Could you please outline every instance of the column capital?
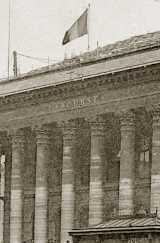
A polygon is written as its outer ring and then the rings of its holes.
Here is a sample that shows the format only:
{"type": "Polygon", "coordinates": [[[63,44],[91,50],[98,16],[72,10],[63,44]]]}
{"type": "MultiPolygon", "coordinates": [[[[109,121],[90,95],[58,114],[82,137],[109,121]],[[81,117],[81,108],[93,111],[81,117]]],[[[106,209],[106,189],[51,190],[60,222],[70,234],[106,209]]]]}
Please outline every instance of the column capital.
{"type": "Polygon", "coordinates": [[[36,140],[38,144],[49,143],[50,143],[50,139],[52,131],[51,126],[49,125],[39,125],[41,126],[36,125],[36,127],[35,125],[33,129],[35,132],[36,136],[36,140]]]}
{"type": "Polygon", "coordinates": [[[157,125],[155,124],[159,125],[158,124],[160,125],[160,104],[159,104],[152,106],[152,111],[153,125],[157,125]]]}
{"type": "Polygon", "coordinates": [[[104,131],[106,123],[106,122],[103,116],[99,115],[98,115],[94,117],[93,117],[90,119],[89,120],[90,127],[92,135],[97,135],[95,136],[100,135],[104,135],[104,131]]]}
{"type": "Polygon", "coordinates": [[[105,125],[105,120],[103,116],[101,115],[97,115],[90,117],[88,120],[88,122],[91,124],[98,124],[99,125],[100,124],[105,125]]]}
{"type": "Polygon", "coordinates": [[[134,111],[130,110],[123,112],[120,114],[120,120],[121,128],[124,127],[134,127],[135,125],[135,115],[134,111]]]}
{"type": "Polygon", "coordinates": [[[76,120],[67,120],[69,121],[65,121],[61,122],[60,126],[62,130],[63,134],[63,137],[68,139],[72,139],[74,136],[76,131],[77,125],[76,120]]]}
{"type": "Polygon", "coordinates": [[[39,125],[35,124],[37,125],[32,126],[32,130],[36,132],[37,133],[39,133],[43,131],[45,133],[49,132],[51,129],[51,125],[49,124],[42,124],[44,125],[40,124],[39,125]]]}
{"type": "Polygon", "coordinates": [[[16,145],[17,144],[24,144],[25,140],[25,136],[24,129],[13,129],[9,131],[9,135],[11,138],[11,140],[12,144],[16,145]]]}

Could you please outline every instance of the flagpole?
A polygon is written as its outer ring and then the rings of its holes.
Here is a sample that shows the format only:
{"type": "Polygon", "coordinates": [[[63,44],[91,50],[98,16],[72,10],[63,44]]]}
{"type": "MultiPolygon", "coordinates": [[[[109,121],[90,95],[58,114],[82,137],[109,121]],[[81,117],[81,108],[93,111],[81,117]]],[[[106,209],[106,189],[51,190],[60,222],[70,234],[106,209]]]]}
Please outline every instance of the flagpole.
{"type": "Polygon", "coordinates": [[[8,19],[8,78],[9,80],[10,72],[10,42],[11,28],[11,0],[9,0],[9,3],[8,16],[9,14],[8,19]]]}
{"type": "Polygon", "coordinates": [[[88,50],[90,50],[90,25],[89,27],[90,23],[90,2],[88,5],[88,15],[87,24],[88,38],[88,50]]]}

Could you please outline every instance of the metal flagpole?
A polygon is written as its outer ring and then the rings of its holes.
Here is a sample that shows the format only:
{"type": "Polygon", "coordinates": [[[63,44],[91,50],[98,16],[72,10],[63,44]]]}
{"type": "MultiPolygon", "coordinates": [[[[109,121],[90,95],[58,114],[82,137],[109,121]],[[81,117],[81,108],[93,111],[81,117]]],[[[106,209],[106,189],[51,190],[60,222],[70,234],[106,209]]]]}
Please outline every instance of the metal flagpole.
{"type": "Polygon", "coordinates": [[[90,2],[88,5],[88,10],[87,23],[88,39],[88,50],[90,50],[90,2]]]}
{"type": "Polygon", "coordinates": [[[13,51],[13,67],[14,77],[17,77],[18,73],[17,60],[17,52],[15,51],[13,51]]]}
{"type": "Polygon", "coordinates": [[[9,5],[8,16],[9,14],[8,19],[8,78],[9,80],[10,72],[10,40],[11,32],[10,34],[11,30],[11,0],[9,0],[9,5]]]}

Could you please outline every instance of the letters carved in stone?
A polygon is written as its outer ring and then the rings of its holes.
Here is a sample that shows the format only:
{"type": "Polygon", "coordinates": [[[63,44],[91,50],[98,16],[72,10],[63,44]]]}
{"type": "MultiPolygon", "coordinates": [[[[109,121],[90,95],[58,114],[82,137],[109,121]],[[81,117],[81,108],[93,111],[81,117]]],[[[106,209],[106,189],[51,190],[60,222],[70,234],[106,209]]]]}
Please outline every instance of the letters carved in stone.
{"type": "MultiPolygon", "coordinates": [[[[82,97],[72,99],[65,101],[57,102],[55,105],[54,109],[57,111],[70,110],[83,107],[87,106],[94,105],[100,100],[100,97],[97,95],[94,96],[82,97]]],[[[53,110],[53,107],[52,108],[53,110]]]]}

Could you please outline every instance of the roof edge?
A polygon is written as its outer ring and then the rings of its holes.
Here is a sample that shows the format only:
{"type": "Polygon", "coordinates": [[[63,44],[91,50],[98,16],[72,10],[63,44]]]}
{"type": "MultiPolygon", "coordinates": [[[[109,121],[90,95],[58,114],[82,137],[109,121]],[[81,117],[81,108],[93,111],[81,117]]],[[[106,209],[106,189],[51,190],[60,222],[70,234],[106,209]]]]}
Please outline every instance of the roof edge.
{"type": "Polygon", "coordinates": [[[14,81],[20,79],[28,78],[34,76],[51,72],[57,72],[69,69],[72,69],[77,67],[81,65],[88,65],[93,62],[98,62],[100,61],[113,59],[122,57],[126,55],[132,55],[135,53],[137,53],[160,48],[160,31],[155,31],[157,32],[153,32],[140,35],[133,36],[129,38],[119,41],[117,41],[111,44],[108,44],[102,47],[99,47],[89,52],[88,51],[82,54],[83,55],[78,55],[73,58],[63,60],[62,62],[59,62],[55,64],[36,69],[33,70],[22,74],[17,77],[12,77],[9,79],[5,79],[1,81],[1,83],[9,81],[9,82],[14,81]]]}

